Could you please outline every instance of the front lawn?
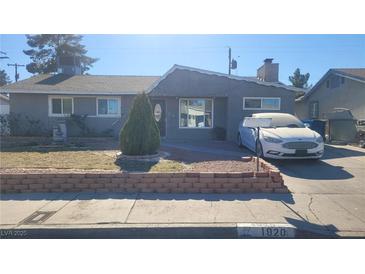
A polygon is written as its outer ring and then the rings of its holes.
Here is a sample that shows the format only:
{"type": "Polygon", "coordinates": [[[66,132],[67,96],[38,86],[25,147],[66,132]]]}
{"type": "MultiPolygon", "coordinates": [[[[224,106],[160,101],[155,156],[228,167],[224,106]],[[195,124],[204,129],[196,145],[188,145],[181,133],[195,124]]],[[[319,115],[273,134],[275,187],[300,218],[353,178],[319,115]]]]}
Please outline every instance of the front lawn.
{"type": "Polygon", "coordinates": [[[49,169],[85,170],[120,170],[134,172],[132,171],[149,172],[176,172],[184,170],[187,166],[180,162],[171,160],[166,160],[164,159],[157,163],[153,162],[137,161],[126,160],[120,161],[117,165],[115,162],[115,156],[118,150],[98,151],[81,150],[75,151],[60,151],[44,150],[38,151],[12,151],[0,152],[0,170],[11,169],[16,169],[20,170],[29,169],[40,169],[44,170],[49,169]]]}
{"type": "Polygon", "coordinates": [[[254,162],[247,163],[242,161],[237,157],[197,152],[178,149],[164,148],[162,149],[170,155],[166,159],[162,159],[158,162],[127,160],[121,160],[115,161],[118,150],[113,149],[103,150],[98,147],[57,146],[57,147],[38,145],[40,146],[22,146],[7,148],[2,148],[0,155],[0,172],[29,172],[36,171],[47,172],[47,170],[78,171],[82,170],[89,171],[95,170],[141,172],[179,172],[183,171],[202,172],[212,171],[221,172],[231,172],[250,171],[255,169],[254,162]]]}
{"type": "Polygon", "coordinates": [[[88,170],[92,169],[111,170],[118,170],[118,166],[114,165],[114,157],[108,153],[101,151],[57,151],[41,152],[33,151],[31,152],[0,152],[0,165],[1,169],[9,169],[13,168],[26,169],[83,169],[88,170]]]}

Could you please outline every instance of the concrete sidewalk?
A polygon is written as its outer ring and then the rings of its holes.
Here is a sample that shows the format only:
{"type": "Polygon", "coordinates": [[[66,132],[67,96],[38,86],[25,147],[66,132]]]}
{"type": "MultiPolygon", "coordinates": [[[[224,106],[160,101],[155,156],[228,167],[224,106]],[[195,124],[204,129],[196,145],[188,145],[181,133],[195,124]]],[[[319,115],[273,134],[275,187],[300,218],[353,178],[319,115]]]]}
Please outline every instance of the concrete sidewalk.
{"type": "MultiPolygon", "coordinates": [[[[17,231],[18,237],[53,238],[120,238],[235,238],[236,229],[241,223],[265,224],[270,223],[289,224],[297,228],[299,237],[336,237],[340,236],[355,237],[365,237],[365,222],[351,215],[340,205],[332,200],[332,195],[282,194],[156,194],[89,193],[78,193],[48,194],[13,194],[1,195],[0,217],[2,233],[1,237],[17,238],[16,235],[6,235],[7,231],[17,231]],[[26,235],[21,235],[22,231],[26,231],[26,235]]],[[[346,199],[346,195],[335,194],[337,199],[346,199]]]]}

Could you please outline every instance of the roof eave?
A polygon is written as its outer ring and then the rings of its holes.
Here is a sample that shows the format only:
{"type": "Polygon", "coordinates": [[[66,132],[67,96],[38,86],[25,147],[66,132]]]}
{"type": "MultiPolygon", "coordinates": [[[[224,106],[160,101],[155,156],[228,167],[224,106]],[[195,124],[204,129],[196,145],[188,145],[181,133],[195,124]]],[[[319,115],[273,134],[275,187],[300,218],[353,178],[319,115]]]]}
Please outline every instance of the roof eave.
{"type": "Polygon", "coordinates": [[[154,83],[151,86],[147,91],[146,93],[150,93],[154,88],[158,86],[160,82],[161,82],[168,77],[167,76],[171,74],[177,69],[186,70],[205,74],[209,75],[213,75],[223,77],[230,79],[249,82],[258,84],[259,85],[269,86],[274,87],[281,88],[294,92],[305,92],[306,90],[304,89],[292,87],[285,85],[278,84],[274,83],[259,81],[254,80],[247,77],[238,76],[225,74],[223,73],[217,72],[201,69],[185,66],[175,64],[159,79],[154,83]]]}
{"type": "Polygon", "coordinates": [[[132,91],[128,92],[107,92],[103,91],[97,92],[84,91],[86,92],[74,91],[50,91],[30,90],[10,90],[0,89],[0,93],[19,94],[43,94],[48,95],[52,94],[63,95],[82,95],[86,96],[95,95],[136,95],[142,93],[146,91],[140,91],[136,92],[132,91]]]}

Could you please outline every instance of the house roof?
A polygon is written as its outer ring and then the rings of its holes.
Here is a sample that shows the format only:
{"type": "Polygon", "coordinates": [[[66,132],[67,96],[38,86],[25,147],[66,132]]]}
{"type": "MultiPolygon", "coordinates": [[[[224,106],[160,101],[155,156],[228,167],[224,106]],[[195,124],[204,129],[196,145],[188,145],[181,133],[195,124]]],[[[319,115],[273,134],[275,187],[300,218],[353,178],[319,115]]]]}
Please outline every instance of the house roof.
{"type": "Polygon", "coordinates": [[[311,89],[311,90],[301,97],[296,99],[297,103],[305,100],[310,97],[313,92],[326,80],[328,76],[332,74],[347,78],[364,83],[365,83],[365,68],[335,68],[327,71],[327,72],[311,89]]]}
{"type": "Polygon", "coordinates": [[[148,93],[154,89],[161,81],[176,70],[186,70],[205,74],[218,76],[236,80],[251,82],[261,85],[283,88],[294,92],[303,91],[303,89],[285,85],[281,83],[263,82],[254,77],[245,77],[232,75],[206,70],[179,65],[175,65],[162,76],[136,76],[90,75],[43,74],[37,75],[24,80],[1,87],[0,92],[5,93],[14,93],[65,94],[74,94],[87,95],[91,94],[110,95],[119,95],[136,94],[144,92],[148,93]]]}
{"type": "Polygon", "coordinates": [[[355,78],[359,80],[365,81],[365,68],[342,68],[338,69],[333,69],[333,71],[344,76],[355,78]]]}
{"type": "Polygon", "coordinates": [[[283,88],[292,91],[296,92],[301,91],[305,91],[305,89],[296,88],[294,87],[285,85],[281,83],[267,82],[261,81],[255,77],[246,77],[240,76],[230,75],[223,73],[206,70],[202,69],[185,66],[175,64],[170,70],[169,70],[148,89],[148,92],[152,91],[155,87],[169,75],[175,71],[176,70],[184,70],[196,72],[204,74],[218,76],[225,77],[229,79],[244,81],[251,82],[261,85],[268,86],[283,88]]]}
{"type": "Polygon", "coordinates": [[[44,93],[67,94],[106,94],[110,95],[135,94],[141,93],[147,90],[154,82],[160,78],[159,76],[117,76],[95,75],[88,75],[44,74],[40,74],[21,81],[4,86],[0,88],[0,92],[7,93],[44,93]]]}

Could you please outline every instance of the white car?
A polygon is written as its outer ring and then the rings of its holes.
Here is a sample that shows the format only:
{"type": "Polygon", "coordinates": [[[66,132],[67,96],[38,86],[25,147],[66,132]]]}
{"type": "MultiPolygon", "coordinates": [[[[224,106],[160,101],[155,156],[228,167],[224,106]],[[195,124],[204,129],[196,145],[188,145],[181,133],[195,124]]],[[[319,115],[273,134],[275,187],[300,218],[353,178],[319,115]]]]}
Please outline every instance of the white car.
{"type": "MultiPolygon", "coordinates": [[[[260,128],[260,132],[258,148],[258,152],[261,157],[277,159],[318,159],[322,157],[324,152],[324,141],[320,134],[306,127],[299,119],[292,115],[285,113],[257,113],[252,115],[253,118],[267,118],[271,119],[270,126],[262,127],[260,128]]],[[[244,121],[240,123],[237,136],[237,142],[239,146],[244,146],[254,152],[256,151],[256,144],[257,128],[244,127],[244,121]]]]}

